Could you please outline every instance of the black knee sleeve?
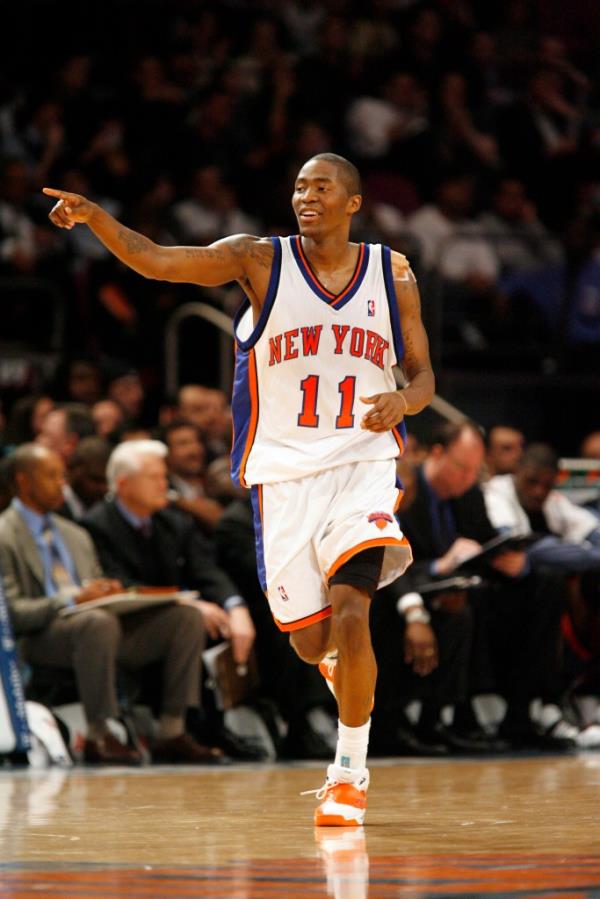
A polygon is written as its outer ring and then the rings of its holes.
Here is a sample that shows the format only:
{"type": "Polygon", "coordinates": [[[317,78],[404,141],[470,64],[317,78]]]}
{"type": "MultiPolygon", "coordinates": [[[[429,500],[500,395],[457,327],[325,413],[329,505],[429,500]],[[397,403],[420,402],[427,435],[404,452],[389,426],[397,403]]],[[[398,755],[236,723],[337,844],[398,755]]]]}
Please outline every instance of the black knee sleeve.
{"type": "Polygon", "coordinates": [[[378,586],[385,552],[385,546],[375,546],[358,553],[345,562],[329,580],[330,587],[336,584],[349,585],[368,593],[371,599],[378,586]]]}

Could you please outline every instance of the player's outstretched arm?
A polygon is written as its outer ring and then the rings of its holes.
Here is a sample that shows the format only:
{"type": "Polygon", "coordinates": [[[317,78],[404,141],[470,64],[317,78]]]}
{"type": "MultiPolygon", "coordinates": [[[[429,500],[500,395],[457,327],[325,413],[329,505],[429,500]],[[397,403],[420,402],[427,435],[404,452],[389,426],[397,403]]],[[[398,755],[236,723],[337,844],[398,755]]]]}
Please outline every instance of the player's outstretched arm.
{"type": "Polygon", "coordinates": [[[192,283],[204,286],[216,286],[236,280],[245,281],[248,277],[248,269],[255,267],[270,268],[273,253],[271,241],[247,235],[237,235],[220,240],[206,247],[165,247],[124,226],[97,204],[80,195],[45,187],[42,192],[58,200],[48,216],[57,227],[70,229],[77,224],[86,224],[111,253],[132,269],[145,277],[164,281],[192,283]]]}

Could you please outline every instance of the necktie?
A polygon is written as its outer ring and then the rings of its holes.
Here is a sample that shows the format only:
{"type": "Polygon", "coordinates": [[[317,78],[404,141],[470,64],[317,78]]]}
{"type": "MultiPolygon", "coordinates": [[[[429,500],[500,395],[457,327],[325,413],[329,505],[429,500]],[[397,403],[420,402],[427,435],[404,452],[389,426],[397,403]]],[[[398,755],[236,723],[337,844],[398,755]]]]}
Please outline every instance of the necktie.
{"type": "Polygon", "coordinates": [[[42,537],[49,551],[50,563],[50,575],[56,591],[59,595],[72,597],[79,589],[65,565],[55,541],[55,536],[52,528],[50,524],[46,524],[42,532],[42,537]]]}
{"type": "Polygon", "coordinates": [[[152,532],[152,523],[150,519],[145,519],[140,522],[139,530],[143,537],[147,539],[151,538],[152,532]]]}
{"type": "Polygon", "coordinates": [[[442,553],[446,552],[454,542],[456,538],[456,529],[453,514],[448,502],[444,500],[439,500],[437,504],[438,530],[440,546],[442,553]]]}

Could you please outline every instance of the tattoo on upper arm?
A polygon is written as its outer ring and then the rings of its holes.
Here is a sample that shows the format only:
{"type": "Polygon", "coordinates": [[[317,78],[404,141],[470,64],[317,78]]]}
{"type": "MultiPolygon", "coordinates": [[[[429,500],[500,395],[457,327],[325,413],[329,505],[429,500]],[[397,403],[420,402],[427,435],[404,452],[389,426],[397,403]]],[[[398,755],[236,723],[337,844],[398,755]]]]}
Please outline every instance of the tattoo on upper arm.
{"type": "Polygon", "coordinates": [[[237,258],[249,258],[253,260],[260,266],[264,268],[270,269],[273,258],[273,252],[272,245],[258,241],[254,238],[246,236],[241,236],[227,243],[232,254],[237,258]]]}

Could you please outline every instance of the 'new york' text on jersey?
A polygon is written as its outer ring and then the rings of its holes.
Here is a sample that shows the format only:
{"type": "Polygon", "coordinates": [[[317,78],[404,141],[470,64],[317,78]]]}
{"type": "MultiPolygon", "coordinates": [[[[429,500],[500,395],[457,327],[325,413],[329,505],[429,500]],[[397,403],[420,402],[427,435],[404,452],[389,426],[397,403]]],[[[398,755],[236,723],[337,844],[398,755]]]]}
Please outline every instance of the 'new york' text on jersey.
{"type": "Polygon", "coordinates": [[[312,272],[298,236],[284,238],[272,238],[274,255],[268,291],[258,322],[254,328],[250,302],[245,301],[235,319],[236,362],[233,398],[234,440],[232,454],[232,474],[235,482],[246,486],[292,480],[355,461],[383,460],[395,457],[403,450],[406,434],[404,421],[389,432],[377,433],[361,429],[361,419],[371,407],[358,398],[396,389],[393,367],[402,360],[404,352],[389,247],[360,244],[356,269],[346,289],[338,297],[325,290],[312,272]]]}

